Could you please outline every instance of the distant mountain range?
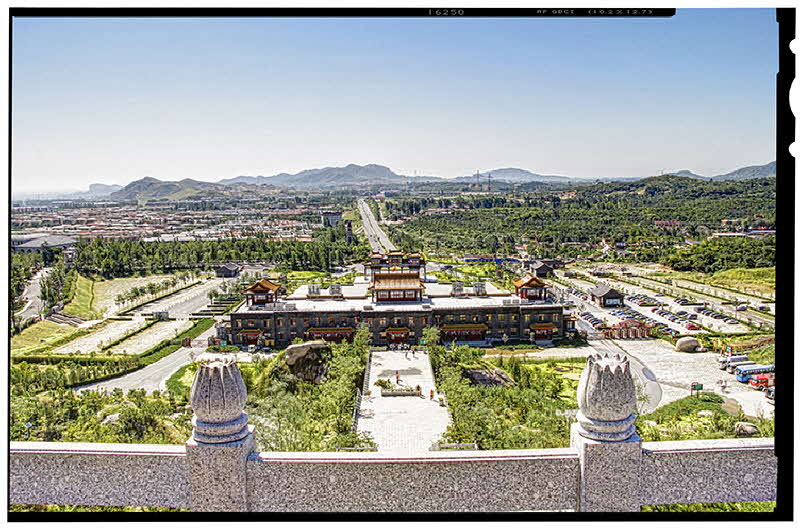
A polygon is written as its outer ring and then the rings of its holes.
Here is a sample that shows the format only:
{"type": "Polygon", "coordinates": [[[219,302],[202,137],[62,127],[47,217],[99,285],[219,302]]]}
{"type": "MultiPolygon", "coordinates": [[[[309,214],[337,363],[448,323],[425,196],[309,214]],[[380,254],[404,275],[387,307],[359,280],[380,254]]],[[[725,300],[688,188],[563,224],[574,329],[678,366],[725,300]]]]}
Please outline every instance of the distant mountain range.
{"type": "MultiPolygon", "coordinates": [[[[270,176],[239,176],[214,182],[208,182],[189,179],[178,181],[163,181],[150,176],[134,181],[123,187],[117,185],[91,184],[88,191],[55,193],[27,194],[28,198],[49,199],[57,198],[74,199],[144,200],[151,199],[182,199],[213,192],[222,196],[229,195],[238,190],[265,186],[311,190],[316,189],[346,188],[381,185],[399,185],[422,182],[475,182],[475,175],[458,177],[451,179],[433,176],[409,176],[397,174],[388,167],[376,164],[359,165],[351,164],[341,167],[329,167],[304,170],[295,174],[283,173],[270,176]]],[[[545,175],[518,168],[500,168],[482,172],[478,180],[485,183],[491,173],[492,180],[516,184],[535,183],[567,184],[596,182],[635,181],[645,177],[615,177],[583,178],[555,175],[545,175]]],[[[743,167],[728,173],[709,177],[696,174],[689,170],[681,170],[667,174],[705,180],[739,180],[775,176],[776,163],[774,161],[767,164],[743,167]]],[[[14,197],[26,197],[21,193],[14,197]]]]}
{"type": "Polygon", "coordinates": [[[252,184],[261,185],[265,184],[283,187],[288,187],[304,189],[354,186],[361,185],[399,184],[424,181],[439,180],[439,177],[413,177],[395,174],[389,167],[376,164],[369,164],[362,166],[353,164],[342,167],[329,167],[305,170],[295,174],[283,173],[271,176],[240,176],[219,181],[220,184],[228,185],[233,184],[252,184]]]}
{"type": "Polygon", "coordinates": [[[712,176],[703,176],[696,174],[689,170],[684,170],[670,173],[672,175],[687,177],[698,179],[717,181],[730,180],[741,180],[776,176],[776,161],[762,165],[758,165],[743,167],[728,173],[712,176]]]}
{"type": "MultiPolygon", "coordinates": [[[[488,174],[494,180],[512,183],[542,182],[545,183],[565,183],[586,181],[586,178],[577,178],[553,175],[542,175],[518,168],[500,168],[480,173],[480,179],[488,179],[488,174]]],[[[455,179],[459,181],[476,181],[476,175],[470,176],[460,176],[455,179]]]]}

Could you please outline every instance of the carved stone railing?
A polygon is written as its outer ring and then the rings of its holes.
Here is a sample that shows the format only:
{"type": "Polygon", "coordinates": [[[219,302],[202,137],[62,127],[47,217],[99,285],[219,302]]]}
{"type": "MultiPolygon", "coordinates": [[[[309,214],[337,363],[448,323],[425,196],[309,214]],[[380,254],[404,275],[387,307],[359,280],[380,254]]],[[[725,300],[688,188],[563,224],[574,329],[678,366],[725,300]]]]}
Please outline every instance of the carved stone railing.
{"type": "Polygon", "coordinates": [[[11,442],[9,465],[11,503],[183,507],[199,511],[448,511],[639,511],[642,505],[683,503],[776,500],[778,466],[773,439],[723,439],[642,443],[633,426],[635,399],[630,369],[626,358],[591,356],[578,387],[579,412],[571,430],[571,448],[491,451],[437,451],[403,458],[380,452],[358,453],[254,452],[254,432],[242,410],[247,394],[237,366],[229,361],[210,361],[200,366],[189,397],[194,411],[192,436],[185,446],[72,443],[11,442]]]}

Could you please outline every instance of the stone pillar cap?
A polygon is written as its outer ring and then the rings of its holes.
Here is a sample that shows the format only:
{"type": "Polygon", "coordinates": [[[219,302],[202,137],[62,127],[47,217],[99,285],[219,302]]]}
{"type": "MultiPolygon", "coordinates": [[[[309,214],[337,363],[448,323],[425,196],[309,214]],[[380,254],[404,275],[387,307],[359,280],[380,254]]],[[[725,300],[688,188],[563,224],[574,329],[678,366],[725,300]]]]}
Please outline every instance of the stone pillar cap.
{"type": "Polygon", "coordinates": [[[577,392],[577,398],[580,411],[577,416],[581,435],[590,439],[606,441],[620,441],[628,438],[636,432],[633,423],[635,419],[636,396],[635,387],[627,356],[597,354],[588,356],[586,367],[581,376],[577,392]]]}
{"type": "Polygon", "coordinates": [[[198,368],[190,393],[190,401],[194,414],[192,419],[193,437],[197,442],[212,443],[225,443],[240,440],[248,435],[247,426],[248,416],[243,411],[247,395],[246,387],[238,367],[232,357],[202,362],[198,368]]]}

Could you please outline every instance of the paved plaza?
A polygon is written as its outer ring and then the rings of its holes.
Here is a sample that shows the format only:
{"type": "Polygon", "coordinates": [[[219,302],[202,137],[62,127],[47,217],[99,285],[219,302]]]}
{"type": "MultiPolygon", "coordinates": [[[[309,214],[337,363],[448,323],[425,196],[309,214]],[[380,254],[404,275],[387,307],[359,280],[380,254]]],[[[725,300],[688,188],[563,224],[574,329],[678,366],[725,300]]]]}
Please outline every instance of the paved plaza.
{"type": "Polygon", "coordinates": [[[374,351],[372,355],[369,376],[369,388],[371,394],[362,398],[357,427],[358,431],[366,431],[373,437],[379,452],[401,456],[417,454],[430,450],[431,446],[440,440],[450,421],[447,408],[440,406],[427,352],[418,351],[413,354],[409,351],[374,351]],[[400,378],[399,386],[416,388],[419,384],[423,397],[410,396],[381,397],[381,388],[374,384],[379,379],[388,379],[397,386],[397,374],[400,378]],[[430,399],[430,391],[434,389],[434,400],[430,399]]]}

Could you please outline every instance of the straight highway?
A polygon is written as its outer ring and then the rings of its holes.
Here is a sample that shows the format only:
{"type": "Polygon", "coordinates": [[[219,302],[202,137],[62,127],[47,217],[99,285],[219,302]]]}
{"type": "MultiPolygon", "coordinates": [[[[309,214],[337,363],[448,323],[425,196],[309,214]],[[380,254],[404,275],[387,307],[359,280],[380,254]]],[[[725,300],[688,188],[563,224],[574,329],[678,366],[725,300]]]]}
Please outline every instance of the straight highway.
{"type": "Polygon", "coordinates": [[[373,252],[386,253],[396,249],[380,226],[375,218],[374,214],[364,199],[359,199],[358,202],[360,215],[361,215],[363,226],[373,252]]]}

